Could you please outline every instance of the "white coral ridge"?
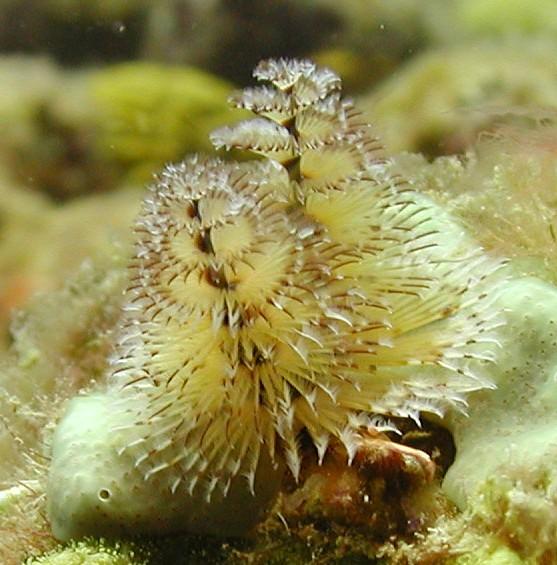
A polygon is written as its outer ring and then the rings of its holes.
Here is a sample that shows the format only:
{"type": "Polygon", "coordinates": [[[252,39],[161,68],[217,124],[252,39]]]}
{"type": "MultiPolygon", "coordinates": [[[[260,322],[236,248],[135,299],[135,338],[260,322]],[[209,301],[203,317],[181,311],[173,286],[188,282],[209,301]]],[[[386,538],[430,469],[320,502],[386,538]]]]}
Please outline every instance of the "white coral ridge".
{"type": "Polygon", "coordinates": [[[393,428],[389,416],[418,419],[423,411],[441,415],[449,408],[464,409],[468,392],[492,386],[481,369],[493,359],[498,313],[493,305],[498,266],[473,244],[451,218],[394,173],[370,127],[350,102],[342,99],[337,75],[308,61],[277,60],[260,63],[254,74],[270,84],[232,96],[232,103],[252,110],[258,117],[213,133],[215,144],[239,147],[264,155],[263,159],[239,163],[196,157],[166,168],[151,188],[136,223],[137,244],[130,268],[131,276],[105,391],[73,400],[55,433],[48,489],[48,512],[55,535],[61,539],[96,534],[195,532],[237,536],[252,528],[272,501],[286,469],[297,479],[301,466],[300,436],[310,439],[320,460],[333,439],[345,445],[348,465],[368,429],[393,428]]]}

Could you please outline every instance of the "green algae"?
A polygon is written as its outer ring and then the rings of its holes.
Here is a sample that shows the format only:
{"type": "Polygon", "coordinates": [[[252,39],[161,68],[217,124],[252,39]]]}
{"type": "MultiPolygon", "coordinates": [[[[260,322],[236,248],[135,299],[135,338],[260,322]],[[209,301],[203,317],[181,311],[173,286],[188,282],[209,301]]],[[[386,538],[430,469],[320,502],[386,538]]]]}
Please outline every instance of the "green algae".
{"type": "Polygon", "coordinates": [[[97,540],[81,541],[73,543],[66,547],[61,549],[55,549],[48,553],[37,558],[30,558],[25,561],[25,565],[147,565],[148,563],[146,550],[133,545],[132,543],[108,543],[101,539],[97,540]]]}
{"type": "Polygon", "coordinates": [[[229,109],[227,98],[231,88],[227,82],[196,69],[168,66],[144,62],[137,62],[122,65],[100,71],[90,77],[93,109],[95,113],[94,121],[98,130],[97,147],[103,158],[118,165],[135,181],[144,182],[165,163],[178,159],[189,152],[209,149],[208,134],[217,124],[225,123],[236,117],[229,109]]]}
{"type": "Polygon", "coordinates": [[[515,33],[534,35],[541,33],[551,35],[557,31],[557,5],[551,0],[535,0],[526,4],[520,0],[457,0],[456,5],[456,18],[466,32],[477,35],[481,34],[492,35],[515,33]]]}
{"type": "Polygon", "coordinates": [[[534,276],[553,284],[557,283],[557,267],[555,261],[557,250],[557,207],[554,192],[557,174],[553,159],[553,145],[557,138],[557,131],[552,120],[548,125],[540,126],[529,124],[518,126],[501,125],[501,130],[489,137],[480,139],[464,156],[441,157],[430,163],[422,156],[405,154],[396,157],[396,167],[405,175],[412,178],[417,187],[428,194],[453,215],[481,244],[488,252],[509,259],[516,275],[534,276]]]}
{"type": "Polygon", "coordinates": [[[144,184],[163,165],[193,151],[209,151],[208,132],[216,126],[238,117],[229,108],[226,100],[231,88],[229,83],[199,69],[172,66],[161,63],[136,62],[68,72],[45,57],[5,56],[0,59],[0,81],[7,85],[0,95],[0,118],[3,124],[3,137],[0,141],[1,161],[16,181],[61,200],[85,194],[111,190],[126,182],[144,184]]]}
{"type": "Polygon", "coordinates": [[[526,565],[526,562],[521,559],[518,555],[508,548],[502,547],[493,550],[485,549],[479,550],[458,558],[450,563],[452,565],[526,565]]]}
{"type": "Polygon", "coordinates": [[[360,102],[362,106],[380,127],[387,148],[393,152],[404,151],[422,152],[430,156],[461,152],[474,142],[478,133],[493,122],[493,110],[503,111],[518,107],[551,108],[557,105],[556,57],[557,49],[553,41],[540,39],[532,40],[515,39],[497,43],[488,41],[438,49],[417,56],[360,102]]]}

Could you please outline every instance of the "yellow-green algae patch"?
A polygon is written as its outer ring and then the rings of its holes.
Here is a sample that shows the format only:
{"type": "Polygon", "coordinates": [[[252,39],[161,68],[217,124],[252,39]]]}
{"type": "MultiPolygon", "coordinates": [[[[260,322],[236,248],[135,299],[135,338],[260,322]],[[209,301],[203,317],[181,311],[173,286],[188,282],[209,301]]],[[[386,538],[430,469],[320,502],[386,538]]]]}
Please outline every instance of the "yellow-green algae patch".
{"type": "Polygon", "coordinates": [[[557,283],[557,200],[555,196],[557,173],[554,157],[554,149],[557,139],[556,116],[551,112],[541,113],[549,123],[536,126],[535,118],[541,111],[525,111],[524,117],[527,121],[521,125],[502,122],[491,135],[481,138],[463,157],[441,157],[429,164],[423,156],[404,154],[397,156],[395,165],[401,173],[411,177],[416,187],[432,196],[441,206],[455,216],[488,252],[511,260],[515,274],[536,276],[553,284],[557,283]]]}
{"type": "Polygon", "coordinates": [[[505,547],[500,547],[493,550],[483,548],[479,550],[458,558],[451,562],[451,565],[527,565],[528,562],[523,560],[514,552],[510,549],[505,547]]]}
{"type": "Polygon", "coordinates": [[[61,549],[55,549],[48,553],[36,558],[30,558],[25,561],[25,565],[148,565],[148,552],[130,543],[108,543],[101,539],[97,540],[86,540],[73,543],[61,549]]]}
{"type": "Polygon", "coordinates": [[[455,5],[455,15],[459,23],[466,32],[476,34],[502,35],[514,33],[529,34],[534,35],[540,33],[550,35],[557,32],[557,4],[552,0],[536,0],[526,3],[521,0],[456,0],[455,5]]]}
{"type": "Polygon", "coordinates": [[[493,122],[492,110],[531,106],[544,108],[557,106],[557,49],[555,42],[547,39],[523,40],[515,38],[504,42],[482,42],[429,51],[410,61],[361,101],[362,106],[379,126],[387,148],[393,151],[414,151],[434,155],[460,152],[474,141],[478,131],[493,122]]]}
{"type": "Polygon", "coordinates": [[[557,558],[555,551],[557,539],[557,477],[554,470],[557,457],[557,429],[555,416],[557,359],[557,292],[554,287],[535,279],[524,278],[510,281],[498,300],[507,310],[507,321],[500,334],[502,352],[493,375],[499,388],[490,395],[479,393],[470,401],[469,418],[465,419],[455,416],[449,420],[457,448],[457,458],[444,479],[443,487],[448,496],[482,522],[487,531],[493,531],[523,557],[552,562],[557,558]]]}
{"type": "Polygon", "coordinates": [[[46,57],[18,56],[2,56],[0,60],[0,80],[5,86],[0,94],[0,119],[3,125],[3,135],[0,141],[1,160],[16,181],[61,200],[90,192],[102,192],[132,181],[142,184],[150,179],[152,174],[167,162],[181,158],[185,153],[209,149],[207,133],[218,124],[227,123],[234,115],[225,101],[232,86],[225,81],[199,69],[144,62],[109,65],[101,68],[83,68],[75,72],[66,71],[46,57]]]}
{"type": "Polygon", "coordinates": [[[144,182],[165,163],[175,160],[189,152],[210,149],[208,134],[214,127],[235,118],[227,103],[227,97],[231,88],[229,83],[200,70],[145,62],[137,62],[118,65],[95,72],[90,77],[91,100],[95,126],[98,130],[96,148],[107,162],[114,162],[134,179],[144,182]]]}

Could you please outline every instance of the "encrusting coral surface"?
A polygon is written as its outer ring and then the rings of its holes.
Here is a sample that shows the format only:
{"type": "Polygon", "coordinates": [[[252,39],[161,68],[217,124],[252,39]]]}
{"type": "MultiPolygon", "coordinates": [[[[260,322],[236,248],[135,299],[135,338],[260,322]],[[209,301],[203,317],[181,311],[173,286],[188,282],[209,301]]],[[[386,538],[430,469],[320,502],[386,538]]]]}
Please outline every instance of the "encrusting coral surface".
{"type": "Polygon", "coordinates": [[[150,190],[135,226],[137,239],[128,288],[106,390],[72,400],[55,433],[48,489],[48,512],[55,536],[62,540],[92,534],[196,532],[235,536],[249,530],[271,503],[287,470],[297,479],[301,469],[300,436],[309,438],[320,461],[333,439],[345,448],[347,465],[372,434],[396,428],[389,416],[418,419],[422,411],[442,415],[448,407],[464,410],[466,393],[492,386],[480,369],[470,371],[469,360],[491,361],[498,313],[492,302],[498,263],[486,257],[480,248],[464,243],[457,227],[449,235],[444,213],[394,172],[372,130],[351,103],[340,96],[340,78],[306,60],[279,60],[262,61],[253,74],[265,84],[234,93],[230,102],[258,116],[212,133],[216,147],[247,149],[264,158],[240,163],[195,156],[165,169],[150,190]],[[411,366],[437,366],[443,370],[412,372],[411,366]]]}

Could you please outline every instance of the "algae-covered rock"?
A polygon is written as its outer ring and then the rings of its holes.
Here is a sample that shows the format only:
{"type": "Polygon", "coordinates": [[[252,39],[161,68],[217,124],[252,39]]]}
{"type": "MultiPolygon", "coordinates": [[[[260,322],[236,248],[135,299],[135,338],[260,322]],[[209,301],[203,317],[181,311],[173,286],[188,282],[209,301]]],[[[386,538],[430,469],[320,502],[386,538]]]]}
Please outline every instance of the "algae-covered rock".
{"type": "Polygon", "coordinates": [[[498,547],[496,548],[483,548],[477,551],[466,554],[454,560],[450,561],[450,565],[526,565],[527,561],[522,560],[518,555],[509,548],[505,547],[498,547]]]}
{"type": "Polygon", "coordinates": [[[60,289],[66,280],[78,270],[83,261],[88,259],[96,262],[98,266],[109,264],[113,257],[120,253],[124,254],[131,240],[130,225],[138,207],[140,194],[133,188],[71,201],[61,206],[55,205],[42,195],[18,185],[7,177],[0,185],[0,215],[3,220],[0,227],[0,350],[4,349],[10,338],[8,328],[11,312],[16,308],[22,308],[35,293],[60,289]]]}
{"type": "Polygon", "coordinates": [[[493,118],[489,110],[493,108],[510,108],[518,106],[553,107],[557,106],[557,47],[550,41],[516,39],[500,43],[475,43],[429,52],[416,57],[362,101],[363,106],[382,130],[386,146],[393,151],[408,150],[434,155],[458,152],[474,141],[479,130],[492,123],[493,118]]]}
{"type": "Polygon", "coordinates": [[[73,543],[66,547],[55,549],[37,558],[30,558],[25,561],[25,565],[145,565],[149,562],[148,555],[148,551],[130,543],[125,544],[117,543],[108,543],[103,540],[87,540],[73,543]]]}
{"type": "Polygon", "coordinates": [[[144,62],[135,62],[98,71],[90,77],[90,85],[94,115],[94,126],[97,131],[96,148],[107,161],[115,163],[135,179],[144,182],[165,163],[176,160],[188,152],[209,149],[208,134],[216,125],[228,121],[234,117],[227,103],[230,85],[226,82],[194,68],[182,68],[144,62]]]}
{"type": "Polygon", "coordinates": [[[465,31],[471,34],[508,34],[512,33],[533,34],[539,33],[554,34],[557,30],[557,4],[552,0],[536,0],[526,3],[520,0],[456,0],[455,5],[455,18],[465,31]]]}
{"type": "Polygon", "coordinates": [[[54,542],[44,518],[41,497],[52,426],[65,400],[93,384],[104,371],[110,347],[110,331],[119,314],[119,305],[126,274],[114,257],[111,267],[100,268],[84,265],[78,273],[69,279],[61,290],[38,297],[17,314],[12,327],[13,344],[11,351],[0,363],[0,486],[6,495],[0,518],[0,562],[9,564],[21,563],[23,556],[44,551],[52,547],[54,542]],[[16,493],[13,489],[17,486],[23,486],[16,493]]]}
{"type": "Polygon", "coordinates": [[[520,117],[527,121],[520,126],[500,117],[503,121],[491,135],[482,139],[463,157],[441,157],[430,163],[420,155],[399,155],[396,159],[396,166],[401,173],[412,178],[416,186],[430,195],[444,208],[456,217],[487,251],[510,260],[516,274],[525,276],[534,275],[553,284],[557,283],[557,266],[555,259],[557,252],[557,200],[555,196],[555,186],[557,182],[557,169],[554,162],[553,149],[557,140],[555,116],[552,112],[526,111],[521,115],[506,116],[514,121],[520,117]],[[536,125],[535,120],[540,115],[549,122],[545,125],[536,125]]]}
{"type": "Polygon", "coordinates": [[[193,151],[208,150],[207,134],[215,125],[227,122],[232,114],[226,102],[231,86],[223,80],[191,67],[173,67],[156,63],[138,62],[70,72],[60,68],[47,58],[15,56],[0,58],[0,82],[7,85],[0,95],[0,119],[4,127],[0,147],[0,160],[16,181],[63,200],[86,193],[107,191],[121,185],[124,179],[144,183],[164,164],[193,151]]]}

